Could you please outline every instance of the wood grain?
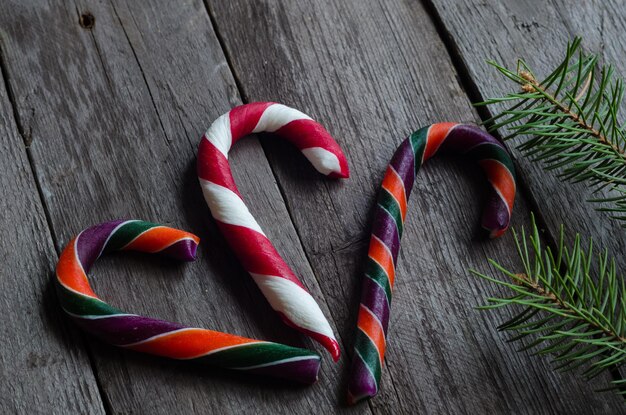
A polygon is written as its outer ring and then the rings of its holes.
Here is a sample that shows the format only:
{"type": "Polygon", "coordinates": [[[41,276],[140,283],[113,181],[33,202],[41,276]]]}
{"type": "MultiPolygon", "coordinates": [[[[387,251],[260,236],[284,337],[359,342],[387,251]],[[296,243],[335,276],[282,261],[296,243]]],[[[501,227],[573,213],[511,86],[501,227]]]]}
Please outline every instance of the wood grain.
{"type": "MultiPolygon", "coordinates": [[[[513,69],[518,58],[524,59],[533,70],[539,79],[546,76],[563,60],[567,43],[576,36],[583,36],[583,48],[587,51],[597,54],[602,62],[617,64],[617,74],[623,78],[626,74],[619,64],[626,56],[626,43],[622,35],[626,14],[622,1],[590,1],[578,2],[574,8],[571,3],[559,0],[548,2],[537,8],[532,2],[506,1],[484,1],[477,4],[471,1],[461,1],[433,0],[431,6],[436,19],[441,21],[447,36],[449,46],[457,57],[457,64],[471,79],[468,86],[475,101],[481,101],[485,98],[507,94],[515,87],[485,62],[492,59],[513,69]],[[485,31],[466,31],[468,20],[477,27],[488,27],[492,30],[485,37],[485,31]]],[[[610,255],[615,257],[618,269],[626,270],[626,245],[625,230],[605,213],[594,211],[597,205],[585,201],[599,197],[607,192],[594,193],[584,184],[562,183],[556,176],[556,172],[544,172],[541,163],[533,163],[513,147],[524,139],[520,138],[509,144],[518,160],[519,170],[528,188],[529,198],[553,239],[562,223],[570,240],[579,232],[584,238],[593,237],[596,249],[608,249],[610,255]]],[[[490,108],[493,114],[503,107],[490,108]]]]}
{"type": "MultiPolygon", "coordinates": [[[[413,129],[431,122],[446,120],[473,121],[477,119],[431,21],[419,2],[325,1],[312,5],[294,1],[272,2],[208,1],[244,95],[250,100],[277,100],[303,109],[324,123],[346,149],[353,174],[349,181],[318,186],[301,167],[303,160],[292,151],[268,140],[266,147],[283,193],[318,280],[339,322],[340,336],[350,346],[354,323],[361,265],[365,253],[372,203],[384,169],[397,144],[413,129]]],[[[421,173],[410,212],[399,266],[382,394],[370,403],[379,412],[548,413],[552,412],[587,413],[591,407],[614,411],[621,408],[615,398],[594,395],[578,378],[553,373],[547,361],[515,353],[494,330],[500,317],[471,310],[495,288],[468,276],[467,268],[486,269],[486,256],[494,257],[511,266],[514,258],[511,236],[488,244],[474,237],[482,188],[468,167],[448,166],[446,161],[436,161],[421,173]]],[[[527,206],[523,198],[518,198],[515,224],[527,223],[527,206]]]]}
{"type": "MultiPolygon", "coordinates": [[[[4,304],[25,309],[19,317],[2,324],[2,331],[18,337],[18,344],[0,351],[0,411],[92,412],[129,413],[317,413],[340,412],[412,413],[620,413],[623,404],[615,397],[591,392],[601,382],[588,385],[571,375],[552,372],[548,361],[516,352],[494,328],[508,316],[476,312],[473,308],[498,289],[467,274],[468,267],[486,271],[486,257],[498,258],[507,267],[515,264],[511,234],[497,241],[483,241],[476,233],[485,186],[473,167],[451,156],[431,161],[420,173],[409,211],[398,270],[383,388],[377,399],[349,410],[342,403],[356,317],[362,262],[367,248],[372,206],[384,169],[397,144],[416,127],[442,120],[478,122],[464,86],[486,85],[479,93],[502,87],[478,60],[481,56],[505,60],[531,46],[550,44],[547,54],[532,57],[535,64],[561,55],[557,42],[583,25],[575,22],[586,16],[617,36],[623,17],[592,1],[570,15],[551,3],[543,9],[521,2],[426,2],[427,10],[417,0],[277,1],[160,0],[149,2],[80,0],[51,5],[42,0],[0,2],[0,31],[5,72],[49,219],[46,223],[21,138],[17,134],[6,92],[0,88],[0,169],[0,208],[9,213],[0,224],[10,234],[24,235],[17,242],[0,239],[0,251],[38,252],[25,263],[10,254],[0,281],[3,292],[18,292],[16,297],[0,296],[4,304]],[[273,100],[294,106],[326,125],[347,152],[353,176],[347,181],[329,181],[318,175],[296,150],[270,137],[244,139],[230,156],[237,183],[255,217],[331,318],[344,348],[344,359],[335,366],[325,354],[320,382],[309,388],[297,388],[264,379],[247,379],[229,372],[122,351],[87,338],[87,350],[59,318],[57,305],[46,284],[55,253],[78,231],[95,223],[119,217],[138,217],[193,231],[203,238],[198,262],[184,265],[141,255],[117,255],[102,259],[91,276],[95,290],[108,302],[132,312],[300,346],[321,349],[282,324],[232,255],[210,218],[195,175],[195,151],[201,135],[215,118],[240,102],[273,100]],[[14,362],[5,359],[24,350],[43,350],[50,354],[14,362]],[[20,328],[30,324],[29,333],[43,340],[27,344],[20,328]],[[458,54],[452,62],[440,35],[458,54]],[[34,324],[28,312],[42,315],[34,324]],[[92,372],[85,353],[92,355],[92,372]]],[[[549,236],[556,223],[583,218],[580,230],[592,231],[617,252],[623,252],[612,224],[591,211],[535,166],[519,159],[519,172],[530,197],[518,196],[514,225],[528,224],[529,204],[546,218],[549,236]]],[[[622,45],[601,31],[590,37],[611,57],[623,56],[622,45]]]]}
{"type": "MultiPolygon", "coordinates": [[[[6,79],[0,79],[0,186],[0,303],[4,315],[0,321],[2,344],[0,351],[0,413],[13,414],[53,413],[57,414],[78,413],[103,414],[104,410],[94,375],[82,342],[60,317],[61,313],[52,284],[56,254],[27,155],[27,148],[16,123],[5,86],[6,79]]],[[[0,48],[4,40],[0,35],[0,48]]]]}
{"type": "MultiPolygon", "coordinates": [[[[157,259],[126,255],[103,259],[93,273],[93,287],[107,301],[131,312],[312,348],[312,344],[280,322],[249,277],[244,273],[215,229],[202,197],[195,173],[195,151],[201,135],[213,119],[241,101],[202,2],[164,1],[147,4],[132,2],[77,2],[48,8],[43,1],[3,3],[0,7],[0,24],[7,32],[7,61],[18,110],[32,138],[31,149],[37,175],[57,238],[57,248],[61,248],[75,233],[92,224],[118,217],[139,217],[198,232],[203,241],[199,262],[184,266],[157,259]],[[88,13],[96,19],[90,30],[79,26],[79,15],[88,13]]],[[[90,341],[105,400],[112,413],[232,413],[255,410],[268,413],[327,411],[336,406],[335,379],[340,375],[325,355],[320,382],[309,389],[295,388],[262,379],[248,380],[235,374],[178,363],[122,351],[90,341]]],[[[239,143],[232,154],[232,166],[241,191],[264,228],[315,296],[322,298],[259,143],[252,139],[239,143]]]]}
{"type": "MultiPolygon", "coordinates": [[[[582,2],[579,7],[566,7],[566,2],[547,2],[541,7],[532,7],[530,2],[508,0],[483,2],[434,0],[434,8],[448,32],[452,48],[458,53],[461,65],[467,70],[479,96],[474,98],[497,96],[511,92],[512,85],[487,64],[485,60],[492,59],[514,69],[517,58],[523,58],[540,78],[553,70],[563,59],[567,42],[577,35],[584,35],[584,46],[587,50],[597,52],[615,62],[620,62],[626,55],[626,43],[621,36],[611,34],[621,32],[622,24],[626,19],[626,15],[616,3],[604,2],[582,2]],[[467,31],[468,20],[478,27],[487,27],[491,29],[487,36],[484,30],[467,31]]],[[[518,159],[519,171],[529,190],[529,195],[551,234],[563,223],[570,236],[577,232],[595,239],[598,247],[605,247],[615,254],[619,267],[626,268],[626,257],[620,254],[626,251],[626,239],[622,228],[606,214],[594,211],[593,205],[584,201],[593,197],[587,186],[580,184],[562,184],[552,172],[543,171],[541,164],[531,162],[514,149],[515,142],[510,145],[518,159]]]]}

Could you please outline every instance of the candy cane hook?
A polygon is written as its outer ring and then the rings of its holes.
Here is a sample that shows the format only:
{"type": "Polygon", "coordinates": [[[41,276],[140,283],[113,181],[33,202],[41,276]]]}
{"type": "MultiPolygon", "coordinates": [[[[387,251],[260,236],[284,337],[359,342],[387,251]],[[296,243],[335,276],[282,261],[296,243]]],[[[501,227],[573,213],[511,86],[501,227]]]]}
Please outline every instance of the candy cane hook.
{"type": "Polygon", "coordinates": [[[395,271],[408,201],[416,175],[423,163],[439,151],[453,151],[475,160],[485,172],[492,189],[482,220],[482,225],[492,238],[502,235],[509,226],[516,190],[513,162],[504,147],[493,137],[475,126],[452,123],[438,123],[418,130],[403,141],[395,153],[388,167],[382,183],[377,202],[362,288],[362,297],[359,309],[353,360],[348,388],[348,400],[351,404],[373,396],[378,392],[385,351],[387,330],[395,271]]]}
{"type": "Polygon", "coordinates": [[[347,178],[349,173],[346,159],[338,144],[322,126],[301,112],[278,103],[258,102],[239,106],[218,118],[204,135],[199,147],[198,160],[198,175],[205,199],[215,220],[225,237],[272,307],[281,317],[285,323],[308,335],[323,345],[331,354],[335,361],[339,358],[340,350],[331,328],[316,302],[275,249],[245,205],[233,179],[228,159],[229,150],[236,141],[252,133],[273,132],[294,144],[319,172],[330,177],[347,178]]]}
{"type": "Polygon", "coordinates": [[[62,308],[82,329],[111,344],[136,351],[182,360],[193,360],[222,367],[282,378],[304,383],[316,382],[321,357],[311,351],[199,328],[188,327],[175,323],[123,312],[100,300],[92,290],[87,279],[87,274],[101,253],[122,250],[129,250],[163,254],[184,261],[193,261],[199,241],[197,236],[183,231],[147,222],[134,220],[122,221],[117,220],[100,224],[85,230],[69,242],[60,257],[56,271],[56,286],[62,308]]]}

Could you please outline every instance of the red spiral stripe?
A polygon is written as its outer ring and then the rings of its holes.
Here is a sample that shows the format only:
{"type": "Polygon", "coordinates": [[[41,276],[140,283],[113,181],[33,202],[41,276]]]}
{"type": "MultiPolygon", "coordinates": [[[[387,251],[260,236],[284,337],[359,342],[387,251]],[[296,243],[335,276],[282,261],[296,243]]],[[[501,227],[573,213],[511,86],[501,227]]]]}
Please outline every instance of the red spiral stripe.
{"type": "Polygon", "coordinates": [[[233,178],[228,159],[228,153],[233,144],[243,137],[252,133],[272,132],[294,144],[319,172],[330,177],[346,178],[349,174],[346,158],[337,143],[321,125],[299,111],[280,104],[264,102],[241,105],[221,116],[213,123],[201,141],[198,154],[198,174],[205,198],[213,216],[222,232],[244,267],[251,275],[272,307],[281,317],[286,324],[304,333],[320,343],[330,352],[335,361],[339,358],[340,350],[331,328],[318,305],[295,274],[285,262],[250,213],[242,199],[233,178]]]}

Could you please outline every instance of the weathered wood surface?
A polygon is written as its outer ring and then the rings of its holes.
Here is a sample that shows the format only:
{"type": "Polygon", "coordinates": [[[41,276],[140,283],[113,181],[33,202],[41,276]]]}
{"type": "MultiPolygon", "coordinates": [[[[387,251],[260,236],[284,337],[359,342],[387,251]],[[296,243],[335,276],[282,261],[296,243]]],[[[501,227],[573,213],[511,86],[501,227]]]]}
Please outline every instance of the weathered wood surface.
{"type": "MultiPolygon", "coordinates": [[[[47,230],[26,160],[26,151],[10,126],[9,172],[17,171],[30,186],[3,186],[8,198],[16,198],[14,219],[0,222],[3,231],[53,235],[19,249],[30,253],[33,244],[46,244],[28,269],[14,258],[12,280],[47,282],[55,255],[51,239],[59,250],[79,229],[114,217],[137,217],[177,226],[197,233],[203,241],[198,263],[182,265],[138,255],[123,255],[101,260],[92,277],[96,293],[125,310],[239,334],[312,347],[317,347],[280,323],[246,273],[237,264],[209,217],[195,175],[195,151],[200,136],[214,118],[242,101],[274,100],[295,106],[325,124],[346,150],[353,176],[346,182],[326,181],[295,151],[268,137],[260,144],[252,138],[237,145],[231,158],[238,185],[255,216],[333,321],[345,354],[338,366],[325,355],[319,384],[309,388],[297,388],[118,350],[87,338],[86,350],[79,339],[53,349],[67,368],[64,396],[74,397],[67,411],[51,396],[39,393],[37,402],[63,412],[96,412],[103,404],[108,413],[239,413],[319,413],[350,410],[341,405],[358,301],[361,265],[366,249],[372,203],[384,169],[397,144],[416,127],[440,120],[479,121],[451,61],[432,19],[418,1],[281,2],[203,1],[108,2],[82,1],[51,6],[34,0],[0,3],[0,34],[6,80],[14,92],[12,102],[30,145],[31,162],[52,227],[47,230]],[[35,204],[34,221],[18,223],[17,214],[35,204]],[[90,30],[79,26],[79,15],[90,12],[96,19],[90,30]],[[93,373],[84,358],[87,351],[92,357],[93,373]],[[93,378],[99,381],[101,397],[97,396],[93,378]],[[68,371],[85,370],[79,378],[68,371]]],[[[511,235],[496,241],[482,241],[476,233],[483,185],[472,169],[452,158],[433,161],[419,175],[410,209],[398,271],[383,389],[375,400],[355,408],[353,412],[410,413],[618,413],[623,405],[612,395],[598,395],[576,377],[552,373],[548,361],[517,353],[494,328],[504,317],[472,310],[495,287],[468,275],[467,268],[486,269],[486,256],[514,265],[511,235]]],[[[528,222],[528,204],[523,196],[517,198],[515,225],[528,222]]],[[[26,398],[19,409],[27,413],[28,396],[41,387],[18,381],[26,398]]],[[[520,162],[523,180],[536,187],[533,167],[520,162]]],[[[29,324],[25,316],[8,326],[10,334],[29,324]]],[[[0,372],[6,378],[20,370],[7,365],[0,372]]],[[[23,300],[41,301],[42,294],[24,293],[23,300]]],[[[542,216],[563,210],[540,205],[542,216]]],[[[46,313],[58,321],[60,315],[53,305],[46,313]]],[[[502,43],[490,57],[509,52],[502,43]]],[[[550,51],[558,56],[561,45],[554,41],[550,51]]],[[[0,405],[13,405],[2,393],[0,405]]],[[[483,71],[471,75],[485,83],[483,71]]],[[[590,212],[581,202],[574,209],[590,212]]]]}
{"type": "MultiPolygon", "coordinates": [[[[252,282],[233,259],[211,222],[195,176],[195,151],[201,135],[213,119],[241,101],[202,2],[162,2],[148,6],[134,2],[68,4],[64,7],[44,7],[42,2],[2,5],[0,24],[7,33],[6,61],[18,111],[31,138],[31,152],[59,249],[76,233],[91,224],[117,217],[139,217],[196,231],[203,240],[199,261],[184,266],[141,256],[103,259],[93,273],[93,286],[104,298],[123,309],[193,325],[300,345],[302,339],[278,320],[252,282]],[[88,11],[96,18],[92,31],[78,26],[79,15],[88,11]]],[[[257,407],[272,414],[285,410],[285,401],[293,411],[328,410],[336,405],[335,382],[339,372],[326,361],[320,383],[305,391],[256,381],[242,381],[241,376],[120,351],[91,341],[97,374],[109,412],[118,413],[143,412],[148,413],[235,412],[257,407]]],[[[277,248],[284,252],[315,296],[319,292],[262,150],[254,139],[239,144],[232,155],[233,171],[254,212],[261,212],[260,223],[271,231],[278,222],[282,228],[269,234],[277,237],[277,248]]]]}
{"type": "MultiPolygon", "coordinates": [[[[434,12],[441,20],[447,32],[449,45],[458,55],[458,64],[468,72],[470,88],[475,90],[473,99],[478,101],[484,98],[506,94],[516,87],[485,62],[490,58],[513,69],[518,58],[523,58],[541,79],[563,60],[567,42],[577,35],[583,36],[583,48],[599,54],[609,62],[618,63],[623,62],[626,55],[626,40],[623,35],[626,10],[622,2],[592,1],[578,2],[574,5],[566,1],[542,2],[541,7],[531,1],[505,0],[489,0],[478,3],[472,1],[432,0],[434,12]],[[468,30],[468,21],[473,26],[490,30],[468,30]]],[[[580,233],[586,236],[593,236],[598,246],[605,247],[614,254],[621,269],[626,269],[626,244],[625,231],[605,213],[593,211],[593,205],[583,201],[594,197],[584,184],[563,185],[553,173],[544,171],[540,163],[533,163],[514,148],[513,142],[509,146],[517,157],[518,170],[528,189],[528,194],[534,206],[546,224],[549,232],[554,235],[562,223],[569,234],[580,233]]]]}
{"type": "MultiPolygon", "coordinates": [[[[348,182],[324,187],[312,186],[302,177],[301,160],[290,150],[268,141],[268,150],[298,231],[328,301],[340,321],[341,336],[350,342],[353,331],[359,271],[366,247],[372,203],[386,165],[397,144],[414,128],[445,119],[472,121],[476,119],[432,23],[420,4],[400,2],[320,2],[313,6],[299,2],[208,1],[245,96],[250,100],[276,99],[303,107],[324,121],[346,149],[353,174],[348,182]],[[318,221],[310,220],[313,211],[318,221]]],[[[492,314],[479,314],[472,309],[492,287],[467,275],[467,268],[485,268],[485,256],[497,257],[510,265],[513,249],[511,237],[490,243],[476,241],[475,232],[479,207],[472,199],[480,185],[463,177],[467,170],[435,163],[422,171],[407,221],[393,307],[382,399],[371,401],[375,409],[400,408],[405,411],[530,412],[587,412],[589,405],[608,410],[619,408],[616,398],[579,393],[586,385],[570,376],[551,373],[548,362],[515,353],[494,330],[499,318],[492,314]],[[550,399],[557,389],[569,397],[555,401],[550,399]]],[[[527,209],[523,199],[518,197],[516,224],[523,223],[527,209]]]]}
{"type": "MultiPolygon", "coordinates": [[[[469,1],[429,0],[435,18],[445,29],[448,46],[456,58],[457,67],[467,75],[467,86],[473,99],[477,102],[491,96],[501,96],[516,88],[485,61],[492,59],[513,69],[518,58],[523,58],[540,79],[548,74],[563,60],[566,44],[576,36],[583,36],[583,48],[599,55],[602,61],[616,65],[617,74],[623,78],[626,74],[620,64],[626,56],[626,41],[623,35],[626,12],[622,1],[589,1],[573,3],[559,0],[542,4],[540,8],[532,2],[508,0],[504,1],[484,1],[479,4],[469,1]],[[467,21],[478,27],[490,27],[489,36],[482,30],[467,31],[467,21]]],[[[561,224],[565,226],[566,233],[570,238],[578,232],[585,237],[593,237],[596,247],[608,249],[610,254],[615,257],[618,269],[626,270],[626,245],[625,230],[605,213],[594,211],[594,204],[584,201],[599,197],[583,184],[562,184],[553,172],[545,172],[540,163],[533,163],[513,147],[523,140],[518,139],[508,145],[517,159],[518,167],[534,209],[546,226],[546,230],[554,239],[561,224]]]]}
{"type": "MultiPolygon", "coordinates": [[[[95,414],[104,413],[100,394],[82,341],[78,340],[76,331],[60,318],[60,312],[51,278],[54,271],[56,254],[36,185],[27,156],[26,145],[19,132],[4,83],[0,80],[0,228],[0,307],[3,313],[0,323],[2,342],[0,349],[0,413],[90,413],[95,414]]],[[[0,36],[0,48],[4,39],[0,36]]]]}

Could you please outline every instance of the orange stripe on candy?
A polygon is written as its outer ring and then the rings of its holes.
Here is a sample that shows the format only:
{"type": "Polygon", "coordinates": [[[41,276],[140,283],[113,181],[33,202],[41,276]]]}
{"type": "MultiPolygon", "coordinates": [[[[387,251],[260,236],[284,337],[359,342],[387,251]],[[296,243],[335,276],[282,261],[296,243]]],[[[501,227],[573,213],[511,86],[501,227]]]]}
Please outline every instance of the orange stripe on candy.
{"type": "Polygon", "coordinates": [[[458,124],[456,123],[446,122],[444,123],[439,123],[431,125],[428,130],[427,140],[425,149],[423,155],[422,159],[422,163],[432,157],[437,151],[447,136],[450,130],[458,124]]]}
{"type": "Polygon", "coordinates": [[[358,318],[358,328],[364,332],[372,341],[375,345],[377,349],[382,363],[384,357],[386,344],[385,341],[385,335],[382,326],[376,317],[362,304],[360,306],[358,318]]]}
{"type": "Polygon", "coordinates": [[[198,245],[199,241],[199,238],[192,234],[181,230],[158,226],[150,229],[141,234],[122,249],[127,250],[133,250],[150,253],[160,252],[178,241],[185,239],[193,239],[198,245]]]}
{"type": "Polygon", "coordinates": [[[141,352],[178,359],[189,359],[202,356],[212,351],[228,347],[253,343],[264,343],[259,341],[245,338],[224,333],[198,328],[193,328],[173,332],[159,336],[153,339],[137,344],[124,347],[141,352]]]}
{"type": "Polygon", "coordinates": [[[58,280],[65,286],[80,293],[94,298],[98,298],[90,286],[87,278],[78,259],[75,247],[77,238],[73,238],[68,244],[61,255],[57,265],[56,272],[58,280]]]}
{"type": "Polygon", "coordinates": [[[369,247],[368,256],[378,263],[385,271],[388,277],[390,282],[390,286],[393,286],[394,281],[395,277],[395,270],[392,256],[387,247],[376,237],[372,236],[369,247]]]}
{"type": "Polygon", "coordinates": [[[395,171],[391,166],[389,166],[383,180],[382,187],[390,193],[396,200],[399,204],[402,221],[404,222],[407,210],[407,203],[405,190],[403,181],[401,179],[395,171]]]}
{"type": "Polygon", "coordinates": [[[485,159],[478,162],[487,175],[488,179],[504,200],[511,213],[514,203],[516,187],[514,179],[508,169],[503,164],[496,160],[490,159],[485,159]]]}

